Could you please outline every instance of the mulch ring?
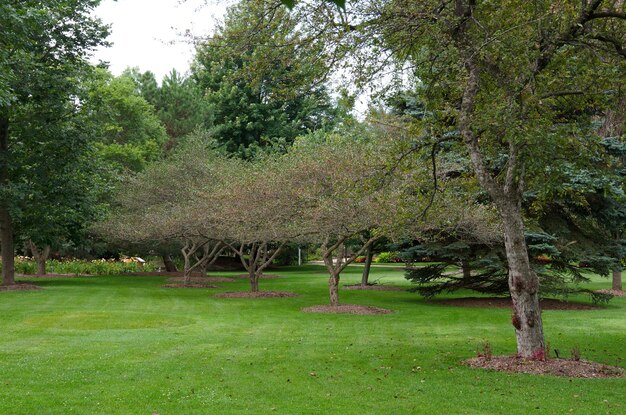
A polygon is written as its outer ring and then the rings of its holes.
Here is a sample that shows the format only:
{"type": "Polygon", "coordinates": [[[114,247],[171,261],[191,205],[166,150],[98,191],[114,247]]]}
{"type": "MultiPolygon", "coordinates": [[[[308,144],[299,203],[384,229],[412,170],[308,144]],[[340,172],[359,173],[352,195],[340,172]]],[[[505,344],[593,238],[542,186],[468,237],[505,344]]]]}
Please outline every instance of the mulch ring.
{"type": "MultiPolygon", "coordinates": [[[[200,283],[223,282],[233,282],[237,280],[229,277],[221,277],[215,276],[213,277],[209,276],[207,277],[189,277],[189,281],[193,283],[200,283]]],[[[172,277],[168,279],[167,278],[167,282],[174,283],[180,282],[184,282],[184,277],[172,277]]]]}
{"type": "Polygon", "coordinates": [[[383,314],[389,314],[394,311],[377,307],[366,306],[360,305],[344,304],[344,305],[335,306],[327,305],[321,305],[309,307],[302,308],[301,311],[308,313],[321,313],[344,314],[358,314],[362,315],[383,314]]]}
{"type": "Polygon", "coordinates": [[[245,292],[226,292],[220,293],[215,295],[215,297],[222,298],[278,298],[295,297],[299,295],[292,292],[270,291],[262,291],[254,292],[249,291],[245,292]]]}
{"type": "Polygon", "coordinates": [[[343,285],[344,289],[349,290],[362,290],[385,291],[405,291],[406,289],[402,287],[388,285],[374,284],[369,284],[364,286],[360,284],[356,284],[352,285],[343,285]]]}
{"type": "MultiPolygon", "coordinates": [[[[180,271],[176,271],[170,272],[164,271],[160,272],[155,271],[151,272],[130,272],[121,274],[124,276],[147,276],[151,277],[154,276],[166,276],[175,277],[180,276],[180,277],[184,276],[184,272],[180,271]]],[[[201,277],[206,276],[206,274],[199,272],[192,272],[191,275],[195,277],[201,277]]]]}
{"type": "Polygon", "coordinates": [[[216,285],[205,284],[199,283],[191,283],[187,284],[181,283],[176,283],[172,284],[168,284],[161,286],[164,288],[218,288],[218,286],[216,285]]]}
{"type": "Polygon", "coordinates": [[[626,297],[626,290],[620,290],[604,289],[606,290],[601,290],[595,291],[602,294],[608,294],[612,295],[616,297],[626,297]]]}
{"type": "MultiPolygon", "coordinates": [[[[442,299],[429,300],[430,304],[457,306],[462,307],[506,308],[512,308],[511,298],[475,297],[464,297],[466,298],[442,299]]],[[[540,303],[542,310],[589,310],[598,309],[598,307],[592,304],[572,302],[563,301],[555,299],[541,299],[540,303]]]]}
{"type": "MultiPolygon", "coordinates": [[[[283,276],[269,274],[261,274],[258,279],[275,279],[286,278],[283,276]]],[[[249,275],[247,274],[242,274],[238,275],[232,276],[232,278],[239,279],[249,279],[249,275]]]]}
{"type": "Polygon", "coordinates": [[[10,285],[6,286],[0,285],[0,291],[22,291],[41,290],[42,288],[38,286],[33,284],[23,283],[17,283],[10,285]]]}
{"type": "Polygon", "coordinates": [[[478,357],[466,360],[464,363],[473,368],[480,368],[492,370],[519,373],[551,375],[557,376],[581,378],[605,378],[626,377],[626,370],[620,367],[610,366],[598,363],[581,360],[561,359],[550,359],[543,361],[525,359],[514,355],[515,356],[494,356],[490,358],[484,357],[478,357]]]}

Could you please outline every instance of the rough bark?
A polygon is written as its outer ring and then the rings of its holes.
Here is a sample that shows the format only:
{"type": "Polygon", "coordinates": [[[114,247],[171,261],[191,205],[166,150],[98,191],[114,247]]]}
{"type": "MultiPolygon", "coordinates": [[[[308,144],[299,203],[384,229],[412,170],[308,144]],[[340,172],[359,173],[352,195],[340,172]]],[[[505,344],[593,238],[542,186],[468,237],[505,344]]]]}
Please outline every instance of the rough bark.
{"type": "Polygon", "coordinates": [[[525,239],[524,230],[519,202],[506,203],[500,209],[504,231],[505,244],[509,273],[508,281],[513,304],[512,323],[516,330],[517,344],[517,351],[520,356],[541,360],[545,359],[545,347],[539,298],[539,282],[538,277],[531,268],[525,239]]]}
{"type": "Polygon", "coordinates": [[[620,269],[614,269],[612,275],[612,289],[615,290],[621,291],[623,289],[622,280],[622,270],[620,269]]]}
{"type": "Polygon", "coordinates": [[[369,283],[369,276],[374,254],[373,250],[370,246],[366,252],[366,258],[362,275],[361,284],[363,286],[367,286],[369,283]]]}
{"type": "Polygon", "coordinates": [[[166,271],[169,272],[177,272],[178,270],[175,263],[174,262],[169,254],[162,254],[162,257],[166,271]]]}
{"type": "Polygon", "coordinates": [[[487,167],[479,144],[479,138],[472,129],[472,116],[475,106],[476,97],[480,88],[480,70],[470,58],[467,63],[468,71],[468,78],[461,104],[459,115],[459,129],[468,149],[473,168],[481,187],[487,191],[498,209],[503,225],[506,253],[509,271],[509,287],[513,304],[512,324],[515,328],[517,340],[517,350],[519,355],[526,358],[545,359],[545,348],[538,294],[539,284],[537,275],[531,270],[525,239],[521,208],[522,183],[519,174],[518,147],[513,143],[509,143],[508,160],[503,184],[498,183],[487,167]]]}
{"type": "MultiPolygon", "coordinates": [[[[2,249],[1,255],[2,263],[2,285],[13,285],[15,282],[14,248],[13,231],[13,224],[9,209],[9,204],[5,197],[0,197],[0,245],[2,249]]],[[[6,191],[9,184],[9,118],[4,114],[0,114],[0,191],[6,191]]]]}

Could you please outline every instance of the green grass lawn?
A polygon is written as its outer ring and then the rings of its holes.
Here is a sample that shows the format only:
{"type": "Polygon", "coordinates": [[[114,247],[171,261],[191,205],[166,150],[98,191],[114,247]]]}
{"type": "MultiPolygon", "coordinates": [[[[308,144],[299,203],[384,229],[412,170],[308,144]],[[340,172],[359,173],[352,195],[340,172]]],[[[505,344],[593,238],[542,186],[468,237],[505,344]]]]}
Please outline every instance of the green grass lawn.
{"type": "MultiPolygon", "coordinates": [[[[488,339],[495,354],[512,354],[516,348],[509,310],[449,307],[426,303],[416,293],[400,292],[341,291],[341,302],[392,308],[394,314],[373,316],[305,314],[299,308],[328,302],[327,278],[321,265],[270,271],[289,278],[261,281],[261,289],[299,292],[299,297],[275,299],[213,299],[215,292],[249,289],[246,281],[222,284],[220,289],[161,289],[165,278],[119,276],[39,280],[45,291],[0,293],[0,414],[386,414],[626,414],[626,379],[575,379],[484,371],[465,367],[459,362],[476,354],[477,347],[488,339]]],[[[609,305],[594,311],[544,311],[544,325],[548,343],[568,356],[570,348],[579,347],[583,359],[626,367],[626,298],[615,298],[609,305]]],[[[372,279],[385,283],[408,284],[393,267],[374,267],[372,279]]],[[[342,275],[342,283],[355,283],[360,277],[357,265],[342,275]]],[[[610,288],[609,280],[595,278],[592,287],[610,288]]]]}

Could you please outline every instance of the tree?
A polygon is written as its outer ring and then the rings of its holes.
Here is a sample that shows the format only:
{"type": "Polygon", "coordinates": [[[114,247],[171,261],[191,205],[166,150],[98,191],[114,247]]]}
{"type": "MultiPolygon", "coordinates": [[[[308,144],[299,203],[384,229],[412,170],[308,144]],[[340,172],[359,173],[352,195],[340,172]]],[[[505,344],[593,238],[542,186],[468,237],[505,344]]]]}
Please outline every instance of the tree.
{"type": "Polygon", "coordinates": [[[79,104],[80,91],[76,83],[87,66],[86,57],[96,47],[103,44],[109,29],[91,14],[100,1],[94,0],[80,2],[59,0],[54,2],[30,1],[26,2],[9,0],[0,4],[0,26],[2,30],[0,45],[0,241],[2,248],[2,285],[14,284],[14,219],[25,202],[23,189],[20,184],[33,162],[29,157],[19,157],[15,150],[22,149],[21,156],[45,148],[50,155],[61,153],[67,155],[63,142],[65,137],[54,134],[46,134],[42,137],[33,133],[55,129],[75,113],[79,104]]]}
{"type": "Polygon", "coordinates": [[[402,227],[403,209],[409,204],[415,213],[414,199],[407,194],[405,184],[400,180],[390,181],[391,176],[386,175],[386,166],[392,147],[381,132],[371,128],[356,128],[351,131],[325,134],[319,133],[298,140],[285,157],[289,161],[283,165],[283,173],[289,175],[300,188],[298,192],[303,207],[296,221],[305,241],[320,244],[323,260],[329,274],[329,296],[332,307],[339,305],[339,284],[341,272],[359,256],[365,252],[378,240],[393,233],[393,229],[402,227]],[[353,253],[348,256],[346,248],[347,242],[356,247],[353,253]]]}
{"type": "Polygon", "coordinates": [[[235,253],[248,273],[251,291],[255,292],[259,291],[259,279],[265,269],[270,266],[281,250],[288,242],[297,241],[301,231],[297,225],[297,219],[302,207],[299,198],[301,187],[287,172],[285,163],[281,157],[267,155],[254,161],[232,160],[221,173],[222,180],[218,180],[219,185],[212,196],[215,201],[215,209],[211,211],[216,215],[212,222],[218,223],[220,240],[235,253]]]}
{"type": "Polygon", "coordinates": [[[127,178],[116,194],[113,213],[107,220],[98,224],[95,229],[100,234],[117,240],[151,245],[155,247],[165,244],[178,244],[184,259],[184,275],[186,284],[190,282],[191,273],[196,269],[208,266],[217,258],[224,248],[216,234],[217,225],[211,221],[214,217],[209,209],[213,209],[214,191],[219,179],[217,172],[223,170],[222,164],[228,164],[229,160],[223,159],[207,145],[205,137],[191,136],[184,142],[168,157],[127,178]]]}
{"type": "Polygon", "coordinates": [[[211,111],[207,102],[203,97],[203,92],[192,77],[184,76],[173,70],[163,78],[160,87],[151,72],[140,73],[135,69],[127,69],[124,74],[134,79],[137,90],[149,103],[153,105],[159,118],[165,127],[169,140],[165,147],[171,149],[180,138],[191,133],[198,128],[209,128],[213,124],[211,111]]]}
{"type": "Polygon", "coordinates": [[[331,125],[335,114],[324,84],[326,74],[323,45],[303,38],[297,27],[297,20],[292,18],[278,1],[267,1],[255,0],[239,3],[229,9],[224,23],[209,40],[198,46],[192,69],[192,77],[201,88],[213,114],[213,125],[209,126],[214,137],[228,152],[249,158],[255,155],[259,148],[289,145],[296,136],[331,125]]]}
{"type": "Polygon", "coordinates": [[[89,95],[84,110],[89,112],[93,128],[97,130],[97,141],[101,156],[110,164],[115,171],[121,172],[125,170],[140,171],[148,164],[157,160],[161,155],[164,145],[167,141],[167,135],[163,126],[156,114],[155,108],[137,92],[133,79],[127,73],[116,78],[104,69],[96,69],[86,87],[89,95]]]}

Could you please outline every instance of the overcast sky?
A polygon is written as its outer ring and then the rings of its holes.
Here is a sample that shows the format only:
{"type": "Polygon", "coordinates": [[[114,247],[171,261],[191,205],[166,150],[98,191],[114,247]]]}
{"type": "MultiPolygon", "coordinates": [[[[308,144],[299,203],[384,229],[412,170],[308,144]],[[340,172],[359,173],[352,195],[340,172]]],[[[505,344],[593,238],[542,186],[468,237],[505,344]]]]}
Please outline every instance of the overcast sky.
{"type": "Polygon", "coordinates": [[[106,23],[112,24],[112,32],[108,39],[113,45],[108,48],[101,48],[96,51],[92,60],[95,64],[100,60],[109,62],[112,73],[118,76],[126,67],[139,67],[142,72],[151,70],[159,81],[174,67],[181,72],[187,71],[194,50],[189,42],[185,42],[181,34],[188,30],[195,36],[205,36],[211,33],[216,19],[221,20],[226,8],[224,3],[217,5],[217,0],[210,1],[202,0],[104,0],[96,10],[96,15],[106,23]]]}

